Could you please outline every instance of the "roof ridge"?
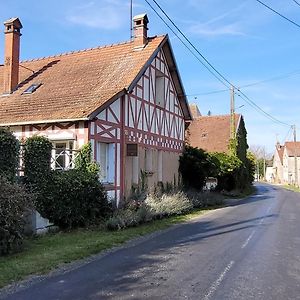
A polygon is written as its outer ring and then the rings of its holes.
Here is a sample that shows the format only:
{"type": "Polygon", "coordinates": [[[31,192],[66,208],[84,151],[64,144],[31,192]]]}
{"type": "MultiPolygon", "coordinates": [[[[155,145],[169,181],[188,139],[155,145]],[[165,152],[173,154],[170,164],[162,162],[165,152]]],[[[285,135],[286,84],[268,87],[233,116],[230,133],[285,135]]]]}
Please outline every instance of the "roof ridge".
{"type": "MultiPolygon", "coordinates": [[[[44,57],[29,59],[20,61],[20,63],[24,63],[38,61],[50,58],[57,58],[63,56],[72,55],[95,50],[100,49],[108,48],[116,46],[119,46],[127,44],[133,43],[133,40],[129,40],[121,42],[115,43],[99,46],[88,48],[78,50],[70,51],[53,55],[46,56],[44,57]]],[[[154,35],[156,36],[148,37],[149,40],[153,40],[155,38],[165,36],[163,35],[158,35],[160,36],[154,35]]]]}

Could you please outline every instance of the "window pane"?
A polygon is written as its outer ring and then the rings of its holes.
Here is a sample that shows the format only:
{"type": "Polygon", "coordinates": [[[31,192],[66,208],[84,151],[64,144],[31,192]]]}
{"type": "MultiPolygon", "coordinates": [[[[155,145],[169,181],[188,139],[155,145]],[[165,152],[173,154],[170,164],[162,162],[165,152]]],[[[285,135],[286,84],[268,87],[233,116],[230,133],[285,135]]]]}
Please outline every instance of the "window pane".
{"type": "Polygon", "coordinates": [[[55,158],[56,156],[55,165],[55,169],[63,170],[65,168],[66,164],[66,160],[65,153],[66,143],[55,143],[55,158]]]}
{"type": "Polygon", "coordinates": [[[98,143],[98,162],[100,165],[100,179],[105,180],[107,180],[107,168],[108,164],[107,153],[108,144],[104,143],[98,143]]]}

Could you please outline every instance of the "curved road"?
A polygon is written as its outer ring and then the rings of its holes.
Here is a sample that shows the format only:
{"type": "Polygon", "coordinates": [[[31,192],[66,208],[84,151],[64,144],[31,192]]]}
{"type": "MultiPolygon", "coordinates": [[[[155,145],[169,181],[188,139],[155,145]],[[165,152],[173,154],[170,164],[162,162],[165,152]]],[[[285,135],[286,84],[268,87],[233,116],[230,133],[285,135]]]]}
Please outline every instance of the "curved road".
{"type": "Polygon", "coordinates": [[[17,300],[78,299],[200,299],[207,300],[211,299],[228,300],[236,299],[275,300],[300,299],[300,194],[269,185],[259,184],[255,195],[240,201],[232,200],[227,207],[213,211],[193,221],[174,227],[140,243],[115,251],[68,273],[49,277],[5,298],[17,300]]]}

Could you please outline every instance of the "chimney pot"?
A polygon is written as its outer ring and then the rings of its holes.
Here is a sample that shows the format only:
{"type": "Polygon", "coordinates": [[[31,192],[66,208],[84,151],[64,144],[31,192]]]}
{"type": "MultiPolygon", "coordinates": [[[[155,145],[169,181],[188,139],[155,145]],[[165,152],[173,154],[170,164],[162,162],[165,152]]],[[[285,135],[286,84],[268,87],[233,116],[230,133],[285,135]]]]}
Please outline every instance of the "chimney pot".
{"type": "Polygon", "coordinates": [[[140,14],[142,15],[138,15],[133,18],[133,28],[134,32],[133,33],[134,47],[135,49],[142,48],[146,46],[148,41],[148,30],[147,25],[149,22],[147,15],[148,14],[140,14]]]}
{"type": "Polygon", "coordinates": [[[20,44],[20,40],[22,24],[18,18],[12,18],[4,22],[5,29],[4,31],[5,35],[4,58],[4,85],[3,89],[5,94],[9,94],[13,92],[17,88],[19,81],[19,60],[20,44]]]}

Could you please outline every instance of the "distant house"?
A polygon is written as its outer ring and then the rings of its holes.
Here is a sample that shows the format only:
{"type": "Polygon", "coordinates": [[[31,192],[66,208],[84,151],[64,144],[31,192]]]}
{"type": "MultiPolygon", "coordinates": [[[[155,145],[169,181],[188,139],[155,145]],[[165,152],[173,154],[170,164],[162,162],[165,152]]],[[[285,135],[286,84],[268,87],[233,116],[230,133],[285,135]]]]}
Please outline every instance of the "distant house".
{"type": "Polygon", "coordinates": [[[288,184],[295,184],[300,185],[299,174],[300,176],[300,142],[285,142],[284,146],[283,157],[283,183],[288,184]],[[298,181],[296,181],[296,177],[295,172],[297,167],[298,181]],[[297,163],[296,168],[295,167],[295,163],[296,165],[297,163]]]}
{"type": "MultiPolygon", "coordinates": [[[[189,126],[186,133],[186,140],[189,145],[200,148],[208,152],[230,153],[231,131],[231,115],[202,116],[194,109],[190,111],[194,112],[193,116],[193,120],[189,126]]],[[[246,156],[246,151],[248,147],[246,137],[247,133],[245,127],[243,116],[239,114],[235,114],[234,123],[235,133],[237,141],[237,154],[243,161],[246,156]]]]}
{"type": "MultiPolygon", "coordinates": [[[[22,25],[18,17],[5,21],[5,58],[4,65],[0,65],[0,126],[10,128],[20,140],[36,134],[47,136],[52,142],[58,154],[62,153],[62,149],[79,149],[84,143],[91,142],[93,151],[93,157],[101,166],[101,178],[110,198],[115,199],[117,203],[129,195],[133,187],[138,187],[143,179],[150,188],[159,183],[178,183],[178,160],[184,146],[185,121],[192,118],[168,36],[148,37],[148,19],[146,14],[134,17],[134,38],[128,42],[19,62],[19,51],[22,25]]],[[[70,162],[68,156],[62,155],[60,163],[67,167],[70,162]]]]}
{"type": "Polygon", "coordinates": [[[273,172],[274,182],[278,184],[295,184],[300,186],[300,142],[287,141],[284,145],[277,144],[276,147],[273,162],[273,172]],[[297,169],[297,175],[295,174],[297,169]],[[298,180],[295,178],[298,177],[298,180]]]}
{"type": "Polygon", "coordinates": [[[281,184],[284,182],[283,175],[283,160],[284,146],[283,146],[278,143],[277,144],[275,150],[273,161],[273,173],[274,183],[281,184]]]}

